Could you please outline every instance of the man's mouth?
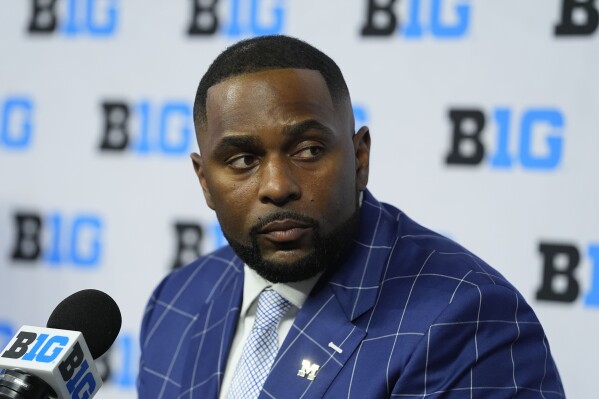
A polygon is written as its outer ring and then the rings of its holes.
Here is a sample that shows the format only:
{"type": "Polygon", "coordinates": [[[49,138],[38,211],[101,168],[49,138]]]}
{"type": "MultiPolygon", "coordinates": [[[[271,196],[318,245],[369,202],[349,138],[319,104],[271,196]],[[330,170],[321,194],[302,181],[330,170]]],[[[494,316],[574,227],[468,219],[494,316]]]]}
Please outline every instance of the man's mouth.
{"type": "Polygon", "coordinates": [[[310,231],[314,227],[307,223],[290,219],[285,219],[283,220],[277,220],[269,223],[259,229],[258,234],[270,241],[277,243],[283,243],[297,241],[310,231]]]}

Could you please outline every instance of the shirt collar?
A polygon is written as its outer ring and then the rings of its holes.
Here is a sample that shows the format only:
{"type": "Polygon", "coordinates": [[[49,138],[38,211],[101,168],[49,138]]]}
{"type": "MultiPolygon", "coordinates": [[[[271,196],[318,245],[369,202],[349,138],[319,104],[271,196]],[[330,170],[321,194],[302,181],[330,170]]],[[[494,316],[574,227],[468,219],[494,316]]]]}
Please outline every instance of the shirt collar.
{"type": "Polygon", "coordinates": [[[273,284],[260,276],[252,269],[244,264],[244,283],[242,307],[240,315],[245,315],[251,305],[258,297],[263,290],[270,287],[286,299],[297,308],[301,309],[309,294],[321,275],[321,273],[309,279],[297,282],[287,283],[277,283],[273,284]]]}

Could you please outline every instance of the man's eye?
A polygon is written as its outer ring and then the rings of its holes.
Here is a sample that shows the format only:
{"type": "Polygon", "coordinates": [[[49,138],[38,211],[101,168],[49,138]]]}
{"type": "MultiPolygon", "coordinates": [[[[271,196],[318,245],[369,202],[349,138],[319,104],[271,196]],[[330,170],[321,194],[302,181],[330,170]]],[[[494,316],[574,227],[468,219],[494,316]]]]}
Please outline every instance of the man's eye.
{"type": "Polygon", "coordinates": [[[303,149],[295,153],[295,157],[302,159],[310,159],[315,158],[320,155],[321,155],[324,149],[322,147],[318,146],[311,146],[303,149]]]}
{"type": "Polygon", "coordinates": [[[235,169],[247,169],[252,167],[256,164],[257,160],[257,158],[253,156],[249,155],[243,155],[231,159],[227,161],[228,165],[235,169]]]}

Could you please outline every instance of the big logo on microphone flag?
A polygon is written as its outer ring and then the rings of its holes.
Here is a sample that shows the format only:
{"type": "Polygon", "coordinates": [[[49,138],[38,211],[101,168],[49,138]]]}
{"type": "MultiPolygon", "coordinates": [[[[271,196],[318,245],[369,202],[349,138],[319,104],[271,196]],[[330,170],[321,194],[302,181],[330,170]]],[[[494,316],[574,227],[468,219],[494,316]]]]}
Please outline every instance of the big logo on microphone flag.
{"type": "Polygon", "coordinates": [[[0,368],[9,369],[19,369],[40,378],[49,384],[57,394],[59,398],[90,398],[94,396],[102,385],[102,379],[94,363],[92,356],[81,332],[28,326],[23,326],[11,340],[0,355],[0,368]]]}

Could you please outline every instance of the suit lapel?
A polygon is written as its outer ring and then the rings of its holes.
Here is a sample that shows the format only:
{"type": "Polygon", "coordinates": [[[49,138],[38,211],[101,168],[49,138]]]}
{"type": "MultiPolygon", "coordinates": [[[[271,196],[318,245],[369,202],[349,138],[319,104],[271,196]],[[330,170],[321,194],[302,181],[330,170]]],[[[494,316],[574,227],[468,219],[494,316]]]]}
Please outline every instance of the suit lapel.
{"type": "Polygon", "coordinates": [[[307,395],[311,397],[322,397],[338,373],[345,364],[365,336],[365,332],[349,322],[333,291],[326,284],[319,292],[309,298],[304,305],[298,315],[278,354],[270,374],[266,381],[261,394],[258,398],[283,398],[292,397],[297,398],[307,395]],[[330,347],[328,343],[332,343],[340,349],[341,353],[330,347]],[[299,375],[302,368],[304,372],[303,377],[299,375]],[[308,362],[307,366],[302,365],[304,361],[308,362]]]}
{"type": "Polygon", "coordinates": [[[238,320],[243,292],[243,269],[242,264],[236,256],[227,270],[221,277],[221,281],[215,288],[214,294],[202,304],[197,314],[197,318],[191,328],[185,347],[187,354],[182,382],[183,391],[181,397],[186,398],[217,398],[220,390],[228,356],[238,320]]]}

